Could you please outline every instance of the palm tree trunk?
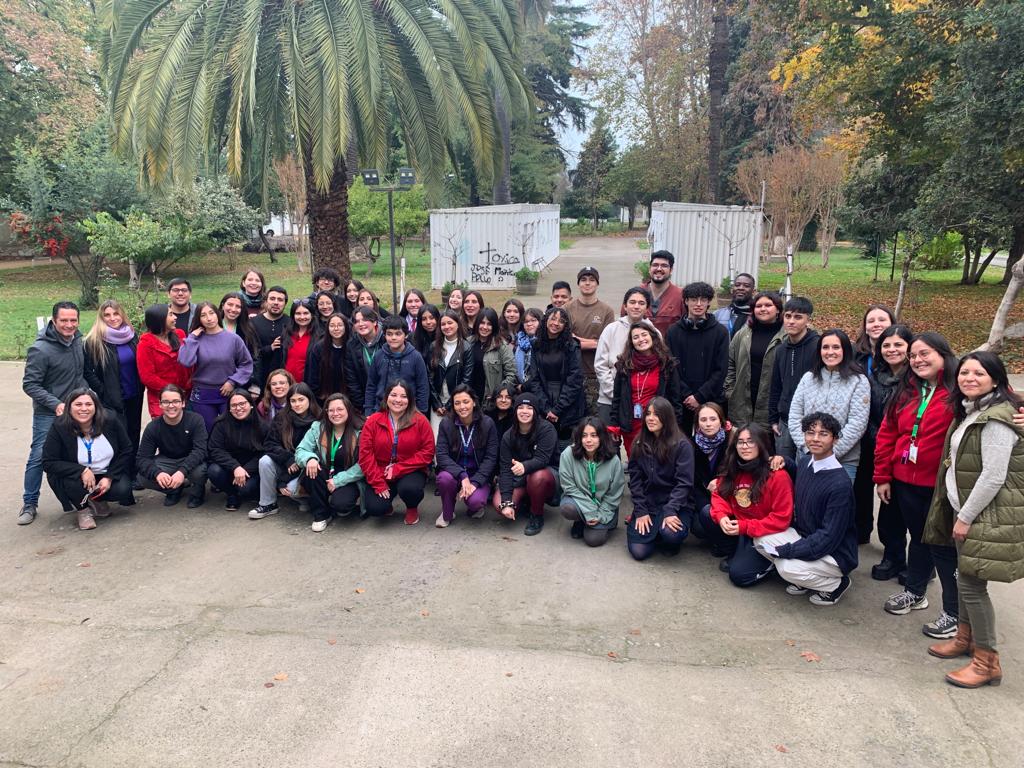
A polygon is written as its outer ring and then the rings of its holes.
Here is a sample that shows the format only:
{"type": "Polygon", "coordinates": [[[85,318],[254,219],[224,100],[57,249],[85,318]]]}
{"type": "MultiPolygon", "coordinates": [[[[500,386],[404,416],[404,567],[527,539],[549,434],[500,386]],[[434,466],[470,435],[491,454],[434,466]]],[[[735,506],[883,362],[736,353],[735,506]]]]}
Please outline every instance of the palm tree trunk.
{"type": "Polygon", "coordinates": [[[495,90],[495,109],[499,131],[501,135],[502,147],[502,166],[493,186],[492,197],[492,204],[501,205],[511,203],[510,157],[511,149],[511,131],[509,114],[501,95],[495,90]]]}
{"type": "Polygon", "coordinates": [[[723,100],[726,87],[726,75],[730,55],[728,5],[727,0],[719,0],[713,6],[713,33],[709,53],[709,73],[708,86],[709,90],[708,177],[708,202],[718,204],[722,188],[721,179],[721,157],[723,122],[723,100]]]}
{"type": "Polygon", "coordinates": [[[305,161],[306,193],[306,219],[308,223],[310,256],[313,271],[321,267],[331,267],[337,270],[346,281],[352,277],[349,255],[347,207],[348,191],[345,160],[339,157],[336,161],[327,191],[320,191],[316,185],[308,155],[305,161]]]}

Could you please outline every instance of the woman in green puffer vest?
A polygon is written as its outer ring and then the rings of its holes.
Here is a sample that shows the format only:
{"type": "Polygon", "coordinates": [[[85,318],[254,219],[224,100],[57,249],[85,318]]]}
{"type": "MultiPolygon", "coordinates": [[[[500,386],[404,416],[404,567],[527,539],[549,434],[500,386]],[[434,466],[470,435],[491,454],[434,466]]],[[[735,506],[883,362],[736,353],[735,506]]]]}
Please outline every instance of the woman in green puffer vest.
{"type": "Polygon", "coordinates": [[[991,352],[976,352],[963,356],[957,369],[956,386],[949,397],[956,416],[947,433],[933,501],[922,538],[927,544],[948,545],[951,538],[958,550],[959,623],[955,638],[929,647],[930,655],[948,659],[970,654],[972,663],[946,675],[947,682],[958,687],[973,688],[1001,683],[1002,674],[996,644],[994,609],[987,591],[988,581],[1011,582],[1024,576],[1024,427],[1014,425],[1013,415],[1024,401],[1010,390],[1006,369],[998,357],[991,352]]]}

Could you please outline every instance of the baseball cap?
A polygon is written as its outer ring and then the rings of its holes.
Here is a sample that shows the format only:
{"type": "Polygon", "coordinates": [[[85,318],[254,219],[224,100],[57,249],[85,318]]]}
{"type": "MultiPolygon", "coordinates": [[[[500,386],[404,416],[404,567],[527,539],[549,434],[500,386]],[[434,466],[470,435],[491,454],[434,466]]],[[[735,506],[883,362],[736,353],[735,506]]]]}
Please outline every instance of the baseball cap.
{"type": "Polygon", "coordinates": [[[592,276],[599,284],[600,279],[598,270],[592,266],[585,266],[577,273],[577,283],[579,283],[582,278],[586,276],[592,276]]]}

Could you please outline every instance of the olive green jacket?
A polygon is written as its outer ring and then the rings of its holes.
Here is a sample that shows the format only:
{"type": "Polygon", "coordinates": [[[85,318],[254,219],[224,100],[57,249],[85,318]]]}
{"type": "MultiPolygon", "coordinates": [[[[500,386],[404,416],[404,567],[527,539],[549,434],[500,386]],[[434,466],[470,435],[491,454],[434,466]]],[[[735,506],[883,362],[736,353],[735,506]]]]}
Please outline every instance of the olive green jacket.
{"type": "MultiPolygon", "coordinates": [[[[982,511],[971,525],[966,539],[961,548],[958,567],[963,574],[988,581],[1011,582],[1024,577],[1024,430],[1012,425],[1013,407],[1004,402],[984,410],[967,429],[960,443],[960,449],[955,461],[957,490],[961,505],[966,501],[981,471],[981,435],[984,425],[991,419],[1002,421],[1012,427],[1022,439],[1016,442],[1011,453],[1006,482],[989,505],[982,511]]],[[[950,438],[959,423],[953,422],[947,431],[943,453],[944,461],[939,470],[932,502],[925,525],[923,540],[926,544],[952,546],[952,531],[956,515],[947,498],[946,474],[950,463],[950,438]]]]}
{"type": "Polygon", "coordinates": [[[750,353],[752,334],[751,328],[745,324],[730,341],[728,366],[724,388],[725,394],[728,401],[728,416],[733,425],[737,425],[754,420],[769,430],[768,406],[775,353],[785,338],[785,331],[781,328],[769,342],[762,365],[756,404],[750,402],[750,380],[751,376],[750,353]]]}

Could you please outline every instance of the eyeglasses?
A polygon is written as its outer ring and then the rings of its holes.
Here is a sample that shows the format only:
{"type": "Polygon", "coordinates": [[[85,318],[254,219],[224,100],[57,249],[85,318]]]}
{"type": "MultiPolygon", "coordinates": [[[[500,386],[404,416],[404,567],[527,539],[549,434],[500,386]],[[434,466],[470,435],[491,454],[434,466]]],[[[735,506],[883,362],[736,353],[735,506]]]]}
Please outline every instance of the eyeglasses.
{"type": "Polygon", "coordinates": [[[190,289],[186,287],[176,288],[178,287],[169,289],[169,292],[174,293],[189,293],[190,289]]]}
{"type": "Polygon", "coordinates": [[[243,410],[251,406],[246,402],[241,403],[232,404],[228,407],[233,411],[238,410],[243,410]]]}
{"type": "Polygon", "coordinates": [[[184,403],[180,400],[172,401],[166,400],[162,400],[158,403],[163,407],[169,408],[176,407],[181,407],[184,403]]]}
{"type": "Polygon", "coordinates": [[[738,448],[739,447],[754,447],[757,443],[753,440],[737,440],[736,444],[738,448]]]}
{"type": "Polygon", "coordinates": [[[691,304],[706,305],[710,303],[709,299],[702,297],[695,297],[684,300],[691,304]]]}

